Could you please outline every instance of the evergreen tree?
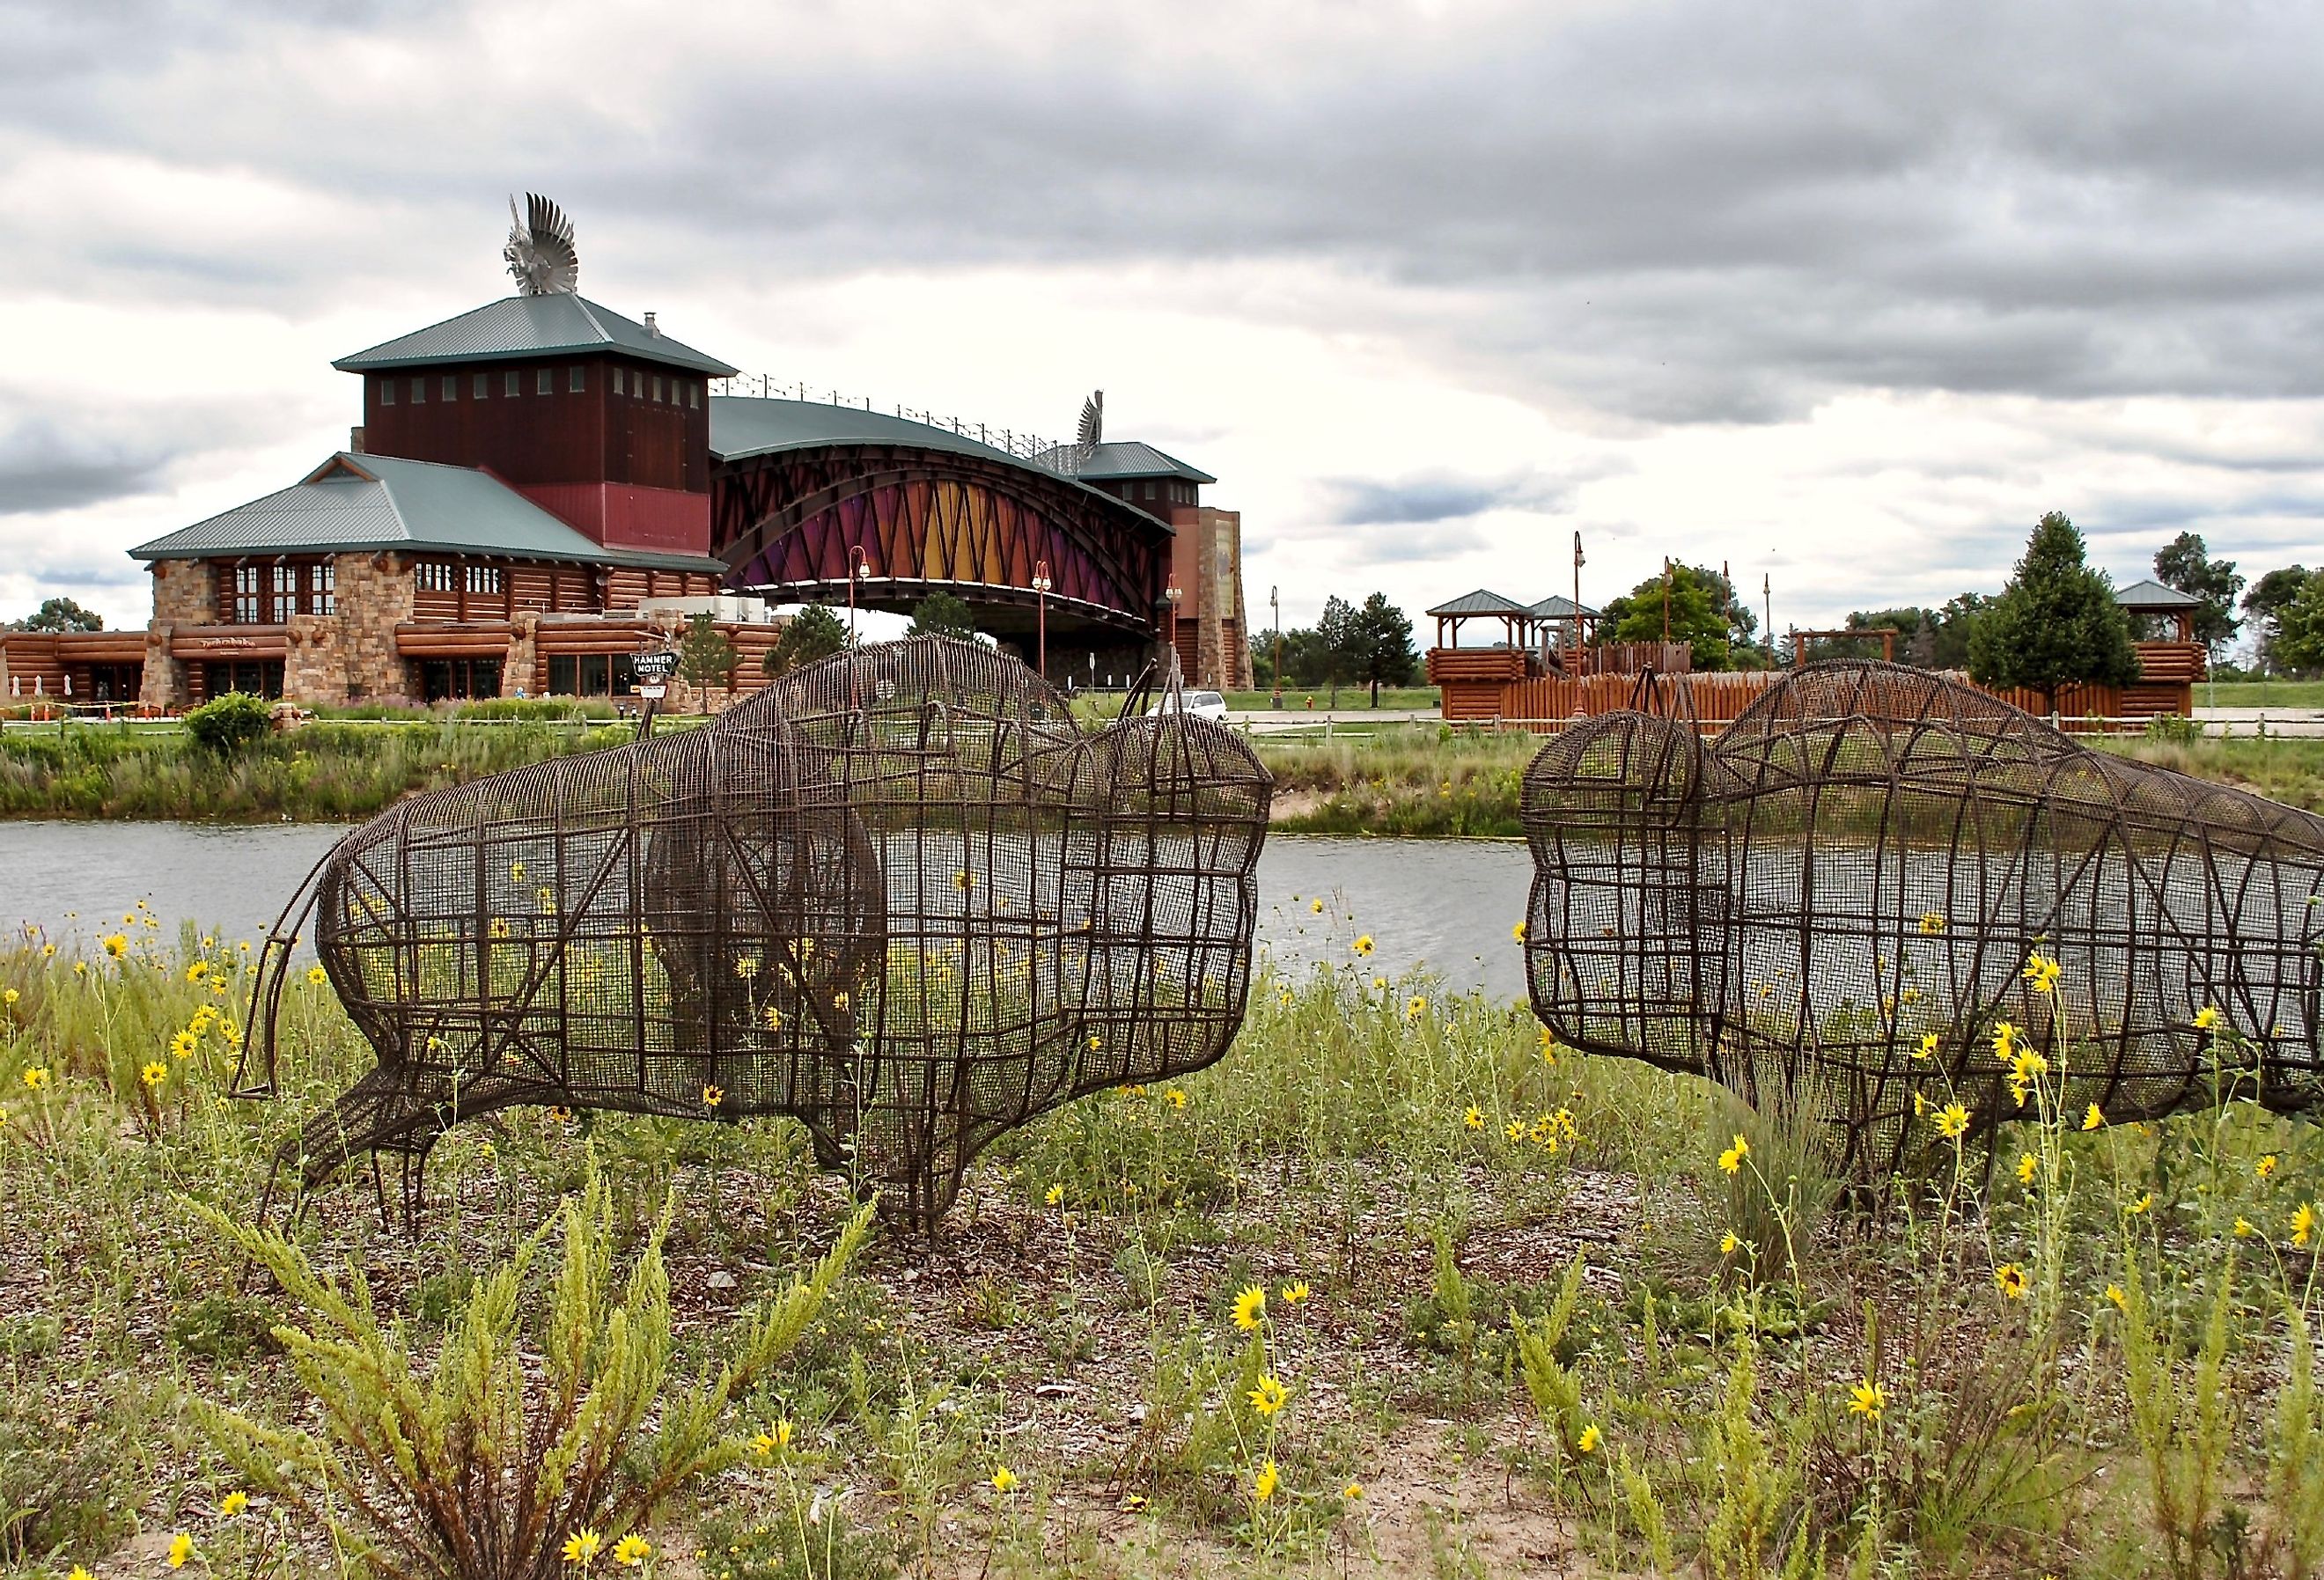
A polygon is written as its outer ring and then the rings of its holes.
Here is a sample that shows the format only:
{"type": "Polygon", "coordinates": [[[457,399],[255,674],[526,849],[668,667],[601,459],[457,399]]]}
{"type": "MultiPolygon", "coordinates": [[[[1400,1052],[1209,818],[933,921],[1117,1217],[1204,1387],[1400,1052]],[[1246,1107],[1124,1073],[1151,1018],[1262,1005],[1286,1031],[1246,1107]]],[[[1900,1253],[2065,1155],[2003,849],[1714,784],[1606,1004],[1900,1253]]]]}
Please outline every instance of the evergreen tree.
{"type": "Polygon", "coordinates": [[[2193,623],[2194,635],[2215,658],[2233,641],[2242,624],[2233,614],[2237,596],[2245,587],[2246,578],[2236,573],[2235,561],[2209,559],[2206,543],[2200,535],[2185,531],[2153,557],[2155,577],[2164,585],[2200,600],[2193,623]]]}
{"type": "Polygon", "coordinates": [[[1357,609],[1335,596],[1328,597],[1314,631],[1311,661],[1315,668],[1315,681],[1330,686],[1329,706],[1335,707],[1339,686],[1357,678],[1364,641],[1357,609]]]}
{"type": "Polygon", "coordinates": [[[1353,614],[1351,638],[1355,644],[1354,678],[1370,682],[1371,707],[1378,708],[1380,685],[1403,686],[1412,682],[1420,661],[1413,642],[1411,621],[1398,607],[1389,603],[1383,593],[1374,592],[1353,614]]]}
{"type": "Polygon", "coordinates": [[[742,655],[729,638],[717,629],[711,614],[706,611],[691,616],[678,649],[678,672],[685,680],[706,690],[713,687],[731,690],[742,655]]]}
{"type": "Polygon", "coordinates": [[[1995,688],[2027,688],[2042,693],[2045,712],[2055,712],[2058,688],[2073,681],[2123,686],[2136,679],[2139,667],[2127,617],[2105,575],[2087,566],[2082,537],[2064,513],[2052,511],[2039,521],[2009,584],[1978,621],[1969,644],[1969,672],[1979,684],[1995,688]]]}
{"type": "Polygon", "coordinates": [[[907,634],[910,636],[941,635],[973,640],[976,633],[973,614],[968,605],[962,599],[946,592],[936,591],[918,601],[912,609],[912,623],[907,634]]]}
{"type": "Polygon", "coordinates": [[[774,644],[766,651],[761,661],[764,673],[770,679],[843,651],[852,643],[848,630],[837,613],[826,605],[810,603],[787,622],[774,644]]]}

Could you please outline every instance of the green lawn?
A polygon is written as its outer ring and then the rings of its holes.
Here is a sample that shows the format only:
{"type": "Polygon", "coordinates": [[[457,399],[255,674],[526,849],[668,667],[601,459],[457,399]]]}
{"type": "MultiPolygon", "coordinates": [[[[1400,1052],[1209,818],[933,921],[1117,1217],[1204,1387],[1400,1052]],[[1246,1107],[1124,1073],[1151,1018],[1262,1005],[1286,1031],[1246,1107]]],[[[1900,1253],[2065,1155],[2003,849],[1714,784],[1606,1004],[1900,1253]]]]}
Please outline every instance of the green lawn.
{"type": "Polygon", "coordinates": [[[2198,685],[2194,690],[2194,703],[2199,707],[2210,706],[2245,707],[2269,707],[2324,708],[2324,680],[2272,680],[2261,682],[2222,682],[2216,685],[2198,685]]]}

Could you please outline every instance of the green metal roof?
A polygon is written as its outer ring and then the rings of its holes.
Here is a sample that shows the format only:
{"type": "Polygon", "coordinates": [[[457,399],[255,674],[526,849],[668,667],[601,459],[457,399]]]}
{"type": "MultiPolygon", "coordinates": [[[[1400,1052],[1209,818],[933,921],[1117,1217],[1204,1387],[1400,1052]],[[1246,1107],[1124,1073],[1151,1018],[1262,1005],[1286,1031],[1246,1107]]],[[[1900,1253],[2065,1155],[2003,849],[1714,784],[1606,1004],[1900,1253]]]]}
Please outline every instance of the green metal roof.
{"type": "Polygon", "coordinates": [[[1595,617],[1600,612],[1584,605],[1577,605],[1572,599],[1564,596],[1554,594],[1529,606],[1528,612],[1538,619],[1561,621],[1572,618],[1577,609],[1583,617],[1595,617]]]}
{"type": "Polygon", "coordinates": [[[348,372],[549,356],[614,352],[720,378],[735,374],[735,368],[575,293],[510,297],[337,360],[332,366],[348,372]]]}
{"type": "Polygon", "coordinates": [[[334,456],[300,483],[134,548],[131,556],[146,560],[312,552],[429,551],[720,573],[724,563],[706,558],[604,549],[493,476],[482,471],[414,460],[341,452],[334,456]]]}
{"type": "Polygon", "coordinates": [[[945,429],[873,411],[820,402],[742,396],[713,396],[710,407],[710,451],[720,460],[734,460],[790,449],[841,444],[881,444],[937,449],[1004,462],[1021,467],[1032,465],[1024,458],[945,429]]]}
{"type": "Polygon", "coordinates": [[[1480,588],[1453,599],[1444,605],[1424,611],[1430,617],[1479,614],[1508,614],[1531,617],[1533,612],[1526,606],[1495,592],[1480,588]]]}
{"type": "Polygon", "coordinates": [[[937,450],[1004,463],[1052,483],[1081,487],[1111,509],[1130,509],[1140,525],[1175,533],[1175,528],[1069,475],[949,430],[870,410],[820,402],[742,396],[713,396],[710,404],[710,451],[716,460],[727,462],[787,451],[839,445],[881,445],[937,450]]]}
{"type": "Polygon", "coordinates": [[[2116,590],[2117,605],[2126,609],[2146,611],[2173,611],[2200,607],[2200,599],[2151,579],[2144,579],[2116,590]]]}
{"type": "Polygon", "coordinates": [[[1114,481],[1171,476],[1204,485],[1216,483],[1216,478],[1151,446],[1139,441],[1111,441],[1091,446],[1060,446],[1044,454],[1040,460],[1068,469],[1084,480],[1114,481]],[[1051,456],[1058,457],[1054,464],[1047,460],[1051,456]]]}

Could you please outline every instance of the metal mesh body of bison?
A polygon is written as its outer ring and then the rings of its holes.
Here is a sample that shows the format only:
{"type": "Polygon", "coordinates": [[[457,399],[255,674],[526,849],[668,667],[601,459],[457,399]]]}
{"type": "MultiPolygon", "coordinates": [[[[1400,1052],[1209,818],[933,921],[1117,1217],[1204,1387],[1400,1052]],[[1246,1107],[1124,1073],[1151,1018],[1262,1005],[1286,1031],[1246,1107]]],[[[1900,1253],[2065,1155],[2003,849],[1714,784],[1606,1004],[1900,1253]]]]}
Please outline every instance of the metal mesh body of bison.
{"type": "Polygon", "coordinates": [[[1710,742],[1691,723],[1628,711],[1598,716],[1544,746],[1525,774],[1521,810],[1536,866],[1526,944],[1535,1012],[1569,1043],[1719,1080],[1758,1107],[1810,1121],[1821,1148],[1849,1178],[1868,1182],[1924,1163],[1943,1104],[1960,1101],[1978,1134],[2017,1114],[2018,1051],[2038,1054],[2054,1100],[2077,1118],[2096,1103],[2107,1122],[2146,1118],[2214,1099],[2222,1067],[2238,1091],[2282,1111],[2324,1107],[2317,1047],[2324,820],[2251,794],[2089,749],[2016,708],[1959,681],[1882,663],[1815,665],[1776,685],[1710,742]],[[2051,993],[2026,974],[2036,955],[2061,967],[2051,993]]]}
{"type": "MultiPolygon", "coordinates": [[[[545,762],[411,799],[347,836],[318,870],[314,933],[321,965],[378,1061],[294,1146],[310,1186],[365,1150],[419,1159],[456,1121],[523,1103],[711,1118],[786,1113],[805,1123],[821,1164],[878,1186],[891,1217],[932,1229],[977,1151],[1001,1132],[1083,1093],[1201,1067],[1221,1058],[1244,1014],[1256,913],[1254,868],[1265,831],[1271,779],[1234,732],[1172,709],[1085,732],[1058,694],[1022,664],[973,642],[923,638],[857,649],[784,677],[697,731],[545,762]]],[[[288,925],[263,976],[254,1058],[269,1089],[288,925]]]]}

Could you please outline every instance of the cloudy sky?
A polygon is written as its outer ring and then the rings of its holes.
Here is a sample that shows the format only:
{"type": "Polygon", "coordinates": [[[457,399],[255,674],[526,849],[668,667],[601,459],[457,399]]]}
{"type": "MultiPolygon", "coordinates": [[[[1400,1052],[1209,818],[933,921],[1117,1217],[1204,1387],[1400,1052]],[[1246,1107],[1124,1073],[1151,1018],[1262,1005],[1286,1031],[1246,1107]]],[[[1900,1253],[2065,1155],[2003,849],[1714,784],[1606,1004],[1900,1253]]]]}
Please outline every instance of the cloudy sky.
{"type": "Polygon", "coordinates": [[[329,359],[508,292],[498,255],[510,189],[553,194],[576,218],[586,293],[755,372],[1002,426],[1065,434],[1088,388],[1107,390],[1109,437],[1146,439],[1220,476],[1212,501],[1241,511],[1253,615],[1279,584],[1287,624],[1310,620],[1324,596],[1384,589],[1412,611],[1482,583],[1528,600],[1570,587],[1572,533],[1586,539],[1585,599],[1608,597],[1678,556],[1772,581],[1777,627],[1999,585],[2039,513],[2065,509],[2120,580],[2186,527],[2255,572],[2324,551],[2324,97],[2313,86],[2324,21],[2305,5],[1883,4],[1031,4],[491,5],[346,0],[0,0],[0,617],[60,590],[135,624],[151,600],[125,547],[291,481],[346,439],[357,388],[329,359]]]}

